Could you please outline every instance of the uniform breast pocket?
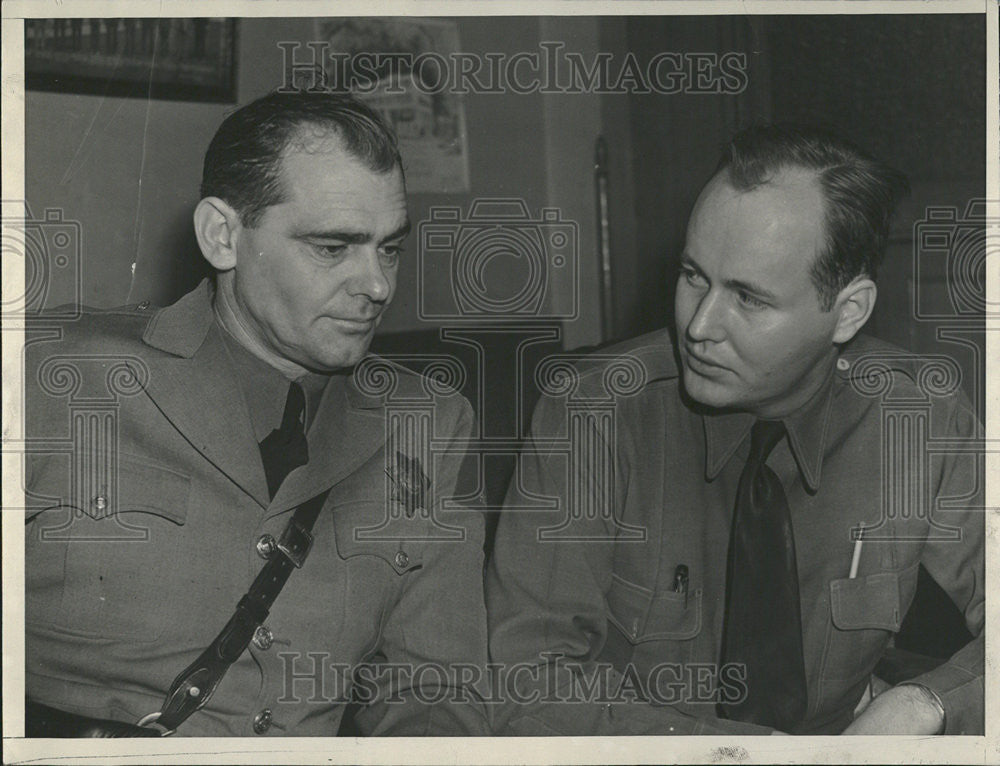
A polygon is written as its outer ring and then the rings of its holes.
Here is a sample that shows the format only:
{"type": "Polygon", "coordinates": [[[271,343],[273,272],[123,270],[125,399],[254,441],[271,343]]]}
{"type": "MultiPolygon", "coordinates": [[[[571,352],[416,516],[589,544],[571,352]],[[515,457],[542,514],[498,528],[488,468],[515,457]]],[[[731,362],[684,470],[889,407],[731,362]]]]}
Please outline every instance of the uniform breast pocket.
{"type": "Polygon", "coordinates": [[[327,505],[332,515],[337,554],[344,560],[360,557],[370,558],[388,568],[383,574],[403,575],[421,567],[423,550],[420,544],[425,535],[415,522],[411,525],[401,525],[388,518],[384,504],[377,501],[363,500],[340,502],[333,500],[327,505]]]}
{"type": "Polygon", "coordinates": [[[187,517],[191,481],[187,476],[132,456],[119,455],[116,470],[109,469],[106,459],[99,470],[87,454],[71,462],[51,460],[33,477],[28,488],[31,495],[42,499],[44,510],[32,517],[26,527],[26,621],[32,628],[51,629],[83,636],[138,642],[154,641],[191,593],[179,594],[172,584],[181,582],[177,552],[183,548],[182,534],[187,517]]]}
{"type": "Polygon", "coordinates": [[[831,619],[824,656],[824,677],[833,680],[852,680],[868,674],[880,656],[891,635],[899,630],[904,613],[902,593],[908,579],[916,579],[918,564],[900,572],[887,571],[851,579],[837,579],[830,582],[830,599],[831,619]]]}
{"type": "MultiPolygon", "coordinates": [[[[647,659],[653,661],[684,662],[690,658],[692,641],[702,630],[702,592],[700,588],[686,594],[669,591],[652,591],[613,575],[608,597],[609,620],[627,640],[633,661],[641,663],[647,659]]],[[[609,652],[616,652],[612,647],[614,639],[609,639],[609,652]]],[[[614,664],[620,667],[619,657],[614,657],[614,664]]]]}
{"type": "Polygon", "coordinates": [[[345,588],[341,621],[344,640],[358,644],[366,654],[379,640],[386,616],[399,595],[412,577],[419,577],[423,562],[423,548],[407,528],[387,522],[386,503],[373,500],[333,500],[328,507],[333,523],[333,534],[338,565],[345,571],[339,583],[345,588]]]}

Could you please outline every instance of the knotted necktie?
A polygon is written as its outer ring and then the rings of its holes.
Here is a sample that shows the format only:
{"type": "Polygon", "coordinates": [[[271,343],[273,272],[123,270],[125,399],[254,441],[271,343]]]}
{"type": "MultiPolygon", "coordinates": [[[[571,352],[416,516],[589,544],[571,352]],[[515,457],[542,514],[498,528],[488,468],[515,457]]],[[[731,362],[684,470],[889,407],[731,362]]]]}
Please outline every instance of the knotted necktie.
{"type": "Polygon", "coordinates": [[[799,591],[794,540],[789,507],[780,480],[765,463],[767,457],[786,432],[781,422],[760,420],[752,428],[750,453],[740,478],[730,542],[727,584],[727,602],[721,662],[743,665],[746,669],[746,695],[734,703],[717,706],[721,717],[773,727],[791,733],[804,717],[807,698],[803,653],[799,591]]]}
{"type": "Polygon", "coordinates": [[[289,387],[281,424],[260,442],[259,446],[265,471],[270,498],[273,499],[286,476],[295,468],[308,462],[308,448],[303,425],[305,402],[304,391],[299,383],[293,382],[289,387]]]}

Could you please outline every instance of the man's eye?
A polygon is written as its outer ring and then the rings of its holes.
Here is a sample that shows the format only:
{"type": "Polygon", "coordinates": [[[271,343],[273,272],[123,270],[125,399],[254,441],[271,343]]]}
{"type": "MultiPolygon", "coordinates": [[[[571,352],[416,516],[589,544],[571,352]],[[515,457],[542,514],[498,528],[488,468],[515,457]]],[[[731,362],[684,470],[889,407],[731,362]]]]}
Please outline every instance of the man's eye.
{"type": "Polygon", "coordinates": [[[381,248],[380,255],[383,261],[392,267],[397,263],[400,256],[405,251],[401,245],[386,245],[381,248]]]}
{"type": "Polygon", "coordinates": [[[757,298],[751,294],[744,290],[740,290],[738,294],[738,299],[743,306],[750,309],[759,309],[766,308],[767,304],[757,298]]]}
{"type": "Polygon", "coordinates": [[[691,285],[702,285],[706,283],[702,275],[694,269],[686,266],[681,266],[680,269],[682,277],[691,285]]]}
{"type": "Polygon", "coordinates": [[[347,245],[337,243],[339,244],[322,244],[316,245],[317,250],[322,254],[329,257],[337,257],[343,254],[347,250],[347,245]]]}

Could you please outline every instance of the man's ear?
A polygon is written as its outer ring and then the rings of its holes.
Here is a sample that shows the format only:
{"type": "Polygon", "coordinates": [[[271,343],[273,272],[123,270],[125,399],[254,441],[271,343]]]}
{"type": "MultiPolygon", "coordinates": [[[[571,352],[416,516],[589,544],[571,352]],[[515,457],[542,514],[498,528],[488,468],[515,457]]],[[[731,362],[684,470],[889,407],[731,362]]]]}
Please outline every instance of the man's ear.
{"type": "Polygon", "coordinates": [[[837,321],[832,342],[839,344],[845,343],[853,338],[868,320],[874,308],[877,296],[877,289],[875,284],[869,277],[859,276],[841,290],[836,299],[833,310],[837,313],[837,321]]]}
{"type": "Polygon", "coordinates": [[[233,269],[237,265],[236,248],[239,231],[241,227],[239,215],[228,203],[217,197],[206,197],[199,202],[194,211],[194,229],[199,246],[205,259],[218,271],[223,272],[233,269]]]}

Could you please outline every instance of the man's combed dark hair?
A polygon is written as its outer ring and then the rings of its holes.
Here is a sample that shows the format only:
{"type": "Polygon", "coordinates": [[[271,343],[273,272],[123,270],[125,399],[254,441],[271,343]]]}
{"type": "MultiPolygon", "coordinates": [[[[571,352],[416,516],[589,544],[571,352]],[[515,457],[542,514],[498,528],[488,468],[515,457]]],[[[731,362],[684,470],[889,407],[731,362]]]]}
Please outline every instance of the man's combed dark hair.
{"type": "Polygon", "coordinates": [[[811,276],[824,310],[831,310],[839,291],[859,275],[875,278],[887,246],[891,218],[898,202],[910,189],[905,175],[876,160],[848,142],[818,129],[790,124],[749,128],[737,134],[725,149],[716,171],[727,170],[729,182],[739,191],[748,191],[768,182],[782,170],[798,167],[816,172],[826,203],[826,247],[813,263],[811,276]]]}
{"type": "Polygon", "coordinates": [[[273,92],[236,110],[225,119],[214,136],[205,155],[200,196],[220,198],[236,209],[244,226],[255,227],[266,207],[285,201],[280,176],[280,162],[283,153],[290,143],[298,139],[303,129],[333,132],[341,139],[344,149],[373,172],[384,173],[402,165],[395,136],[375,111],[349,94],[302,91],[290,93],[273,92]]]}

